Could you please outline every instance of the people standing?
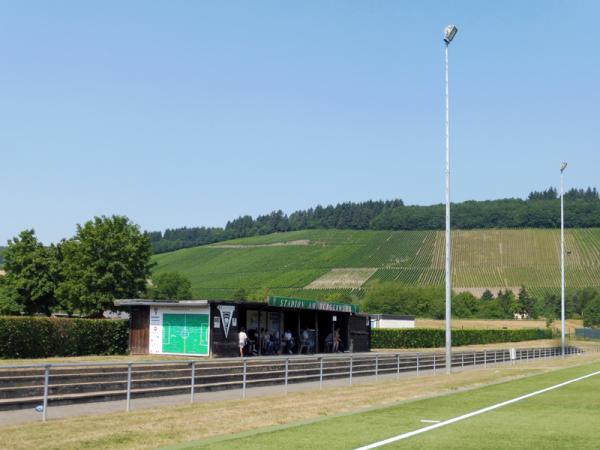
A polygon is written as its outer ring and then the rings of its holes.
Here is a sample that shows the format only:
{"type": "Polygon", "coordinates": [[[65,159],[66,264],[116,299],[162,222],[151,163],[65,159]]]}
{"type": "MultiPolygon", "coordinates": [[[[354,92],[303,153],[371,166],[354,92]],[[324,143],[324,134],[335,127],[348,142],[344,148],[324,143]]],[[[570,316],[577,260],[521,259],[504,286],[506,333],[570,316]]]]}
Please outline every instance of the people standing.
{"type": "Polygon", "coordinates": [[[244,356],[244,349],[246,345],[248,340],[248,336],[245,332],[245,328],[241,327],[239,332],[238,335],[238,342],[240,354],[240,358],[244,356]]]}
{"type": "Polygon", "coordinates": [[[340,328],[336,328],[335,331],[333,338],[333,348],[332,350],[334,353],[339,351],[341,341],[340,328]]]}

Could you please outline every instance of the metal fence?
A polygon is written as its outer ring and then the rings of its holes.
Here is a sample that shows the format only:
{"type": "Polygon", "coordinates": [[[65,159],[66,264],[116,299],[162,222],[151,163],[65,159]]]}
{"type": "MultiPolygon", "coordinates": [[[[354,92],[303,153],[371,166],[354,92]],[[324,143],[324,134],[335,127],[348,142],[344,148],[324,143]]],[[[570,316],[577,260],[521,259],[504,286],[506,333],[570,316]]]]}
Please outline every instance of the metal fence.
{"type": "MultiPolygon", "coordinates": [[[[190,403],[203,392],[230,389],[241,389],[241,398],[246,398],[247,389],[255,386],[281,385],[287,395],[289,385],[293,383],[313,382],[321,390],[325,381],[334,379],[345,380],[351,386],[355,377],[372,377],[377,381],[382,376],[399,378],[401,374],[419,375],[425,373],[434,374],[445,371],[445,355],[441,353],[388,353],[311,355],[227,359],[141,362],[74,363],[0,366],[0,409],[8,410],[37,406],[42,411],[42,420],[46,421],[49,404],[53,405],[125,399],[125,410],[130,411],[132,398],[149,397],[188,393],[190,403]]],[[[560,357],[561,347],[540,348],[504,349],[452,353],[452,368],[463,368],[560,357]]],[[[568,346],[565,352],[569,355],[583,353],[580,349],[568,346]]]]}
{"type": "Polygon", "coordinates": [[[575,334],[577,339],[588,340],[600,340],[600,329],[586,328],[577,328],[575,334]]]}

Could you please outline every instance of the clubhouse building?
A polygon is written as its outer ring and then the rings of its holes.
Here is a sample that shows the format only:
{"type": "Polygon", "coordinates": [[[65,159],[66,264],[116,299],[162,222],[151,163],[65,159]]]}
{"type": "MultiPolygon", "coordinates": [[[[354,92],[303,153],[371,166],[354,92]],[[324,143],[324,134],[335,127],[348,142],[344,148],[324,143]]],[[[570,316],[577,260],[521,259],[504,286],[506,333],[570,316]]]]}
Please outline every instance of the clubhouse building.
{"type": "Polygon", "coordinates": [[[115,301],[115,305],[130,312],[130,350],[132,354],[166,354],[191,356],[232,357],[240,355],[239,334],[243,328],[248,336],[248,346],[244,348],[244,353],[249,355],[281,354],[283,348],[286,353],[323,353],[333,351],[368,352],[371,346],[371,325],[368,316],[359,314],[357,305],[283,297],[269,297],[266,302],[226,301],[214,300],[183,300],[163,301],[136,299],[115,301]],[[292,346],[287,340],[282,347],[282,340],[292,335],[292,346]],[[331,342],[337,339],[339,345],[333,346],[331,342]]]}

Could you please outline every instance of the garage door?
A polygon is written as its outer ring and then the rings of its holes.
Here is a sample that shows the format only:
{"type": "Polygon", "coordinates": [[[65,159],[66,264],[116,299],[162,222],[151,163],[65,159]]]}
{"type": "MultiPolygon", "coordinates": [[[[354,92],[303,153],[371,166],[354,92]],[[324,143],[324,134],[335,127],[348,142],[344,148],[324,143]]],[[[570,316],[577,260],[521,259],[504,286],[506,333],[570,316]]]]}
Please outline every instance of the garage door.
{"type": "Polygon", "coordinates": [[[208,314],[179,314],[165,313],[163,316],[163,332],[162,353],[169,353],[207,355],[209,354],[209,319],[208,314]]]}

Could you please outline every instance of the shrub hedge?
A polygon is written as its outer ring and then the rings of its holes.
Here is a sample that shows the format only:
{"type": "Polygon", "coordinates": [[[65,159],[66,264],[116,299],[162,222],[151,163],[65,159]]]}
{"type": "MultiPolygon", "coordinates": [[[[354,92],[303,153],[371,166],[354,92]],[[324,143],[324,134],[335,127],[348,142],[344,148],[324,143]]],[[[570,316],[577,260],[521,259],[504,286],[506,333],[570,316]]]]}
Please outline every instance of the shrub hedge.
{"type": "MultiPolygon", "coordinates": [[[[415,329],[372,329],[372,348],[424,348],[443,347],[445,343],[445,330],[440,329],[413,328],[415,329]]],[[[452,342],[453,346],[510,342],[541,339],[552,339],[552,329],[460,329],[452,331],[452,342]]]]}
{"type": "Polygon", "coordinates": [[[125,354],[128,350],[129,327],[126,320],[79,319],[34,317],[0,317],[0,358],[37,358],[57,356],[72,356],[125,354]]]}

